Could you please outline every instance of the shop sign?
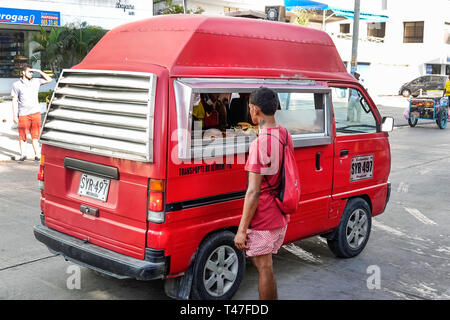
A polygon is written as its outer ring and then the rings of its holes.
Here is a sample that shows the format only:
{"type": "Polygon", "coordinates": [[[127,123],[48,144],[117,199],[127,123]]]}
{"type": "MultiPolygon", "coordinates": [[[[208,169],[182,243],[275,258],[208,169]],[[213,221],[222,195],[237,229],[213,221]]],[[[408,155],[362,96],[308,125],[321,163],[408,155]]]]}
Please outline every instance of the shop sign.
{"type": "Polygon", "coordinates": [[[122,3],[122,0],[117,0],[116,4],[116,8],[120,9],[124,9],[123,10],[125,13],[127,9],[129,15],[134,15],[135,6],[131,4],[122,3]]]}
{"type": "Polygon", "coordinates": [[[4,8],[0,7],[0,23],[15,24],[35,25],[50,26],[60,26],[60,12],[47,11],[31,10],[20,9],[10,8],[4,8]]]}

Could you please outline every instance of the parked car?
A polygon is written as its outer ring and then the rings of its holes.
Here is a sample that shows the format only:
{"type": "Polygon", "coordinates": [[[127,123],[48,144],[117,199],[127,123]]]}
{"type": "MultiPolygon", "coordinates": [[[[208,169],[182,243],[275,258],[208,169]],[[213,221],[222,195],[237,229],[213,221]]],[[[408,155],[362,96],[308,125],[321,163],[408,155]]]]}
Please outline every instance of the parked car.
{"type": "Polygon", "coordinates": [[[413,97],[417,97],[420,94],[422,89],[422,93],[426,94],[427,91],[434,90],[444,90],[445,83],[448,77],[444,75],[426,75],[417,78],[413,80],[402,85],[399,91],[399,95],[403,95],[405,97],[409,97],[411,94],[413,97]]]}
{"type": "MultiPolygon", "coordinates": [[[[41,224],[34,227],[35,237],[52,251],[71,261],[115,277],[143,280],[166,279],[165,291],[170,297],[205,299],[230,299],[238,289],[244,274],[245,254],[234,246],[234,236],[240,222],[247,182],[244,166],[250,143],[255,139],[258,128],[244,121],[223,130],[219,122],[216,128],[202,127],[202,121],[193,121],[200,113],[202,96],[220,97],[231,102],[242,93],[249,93],[263,85],[278,92],[281,107],[274,116],[292,135],[299,172],[302,193],[298,212],[291,214],[284,244],[317,235],[325,237],[331,250],[337,257],[352,258],[363,250],[369,238],[372,218],[384,212],[390,196],[389,178],[391,157],[388,135],[393,126],[393,118],[382,118],[370,96],[355,78],[348,73],[331,39],[325,32],[277,22],[225,17],[208,17],[200,15],[170,15],[151,18],[118,27],[108,32],[79,65],[62,72],[45,118],[41,135],[42,155],[39,173],[41,224]]],[[[239,108],[246,120],[247,110],[239,108]]]]}

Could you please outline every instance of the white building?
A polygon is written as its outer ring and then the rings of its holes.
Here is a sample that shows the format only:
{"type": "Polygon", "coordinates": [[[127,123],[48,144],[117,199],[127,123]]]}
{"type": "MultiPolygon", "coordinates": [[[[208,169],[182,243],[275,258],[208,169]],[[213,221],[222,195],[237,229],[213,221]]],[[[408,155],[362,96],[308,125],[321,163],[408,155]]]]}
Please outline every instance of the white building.
{"type": "MultiPolygon", "coordinates": [[[[361,0],[361,12],[374,16],[368,20],[360,20],[358,55],[358,69],[372,95],[377,94],[397,94],[400,87],[403,83],[425,74],[450,74],[450,0],[436,0],[425,2],[421,0],[361,0]],[[382,16],[389,17],[385,22],[380,22],[382,16]]],[[[353,26],[353,18],[344,18],[341,14],[346,11],[352,15],[354,8],[354,0],[315,0],[338,9],[325,11],[326,23],[322,23],[323,10],[309,11],[311,19],[308,27],[322,28],[331,35],[344,62],[350,67],[353,26]]],[[[200,7],[205,10],[203,14],[216,15],[225,15],[230,12],[241,10],[255,10],[264,12],[265,6],[282,5],[296,1],[274,0],[185,0],[188,9],[194,9],[200,7]]],[[[155,2],[155,15],[163,4],[155,2]]],[[[183,0],[174,0],[173,3],[182,4],[183,0]]]]}
{"type": "Polygon", "coordinates": [[[0,96],[8,95],[12,84],[20,76],[20,66],[24,63],[29,63],[33,50],[38,45],[32,41],[32,34],[39,32],[39,25],[48,26],[61,26],[72,23],[86,22],[90,25],[99,26],[108,30],[125,23],[146,18],[153,16],[153,2],[146,0],[1,0],[0,5],[0,96]]]}
{"type": "MultiPolygon", "coordinates": [[[[358,67],[368,89],[374,94],[397,94],[399,89],[402,84],[424,74],[435,74],[450,75],[450,0],[435,0],[425,3],[421,0],[361,0],[361,11],[384,14],[390,18],[384,23],[360,21],[358,52],[358,67]]],[[[351,53],[353,26],[353,19],[326,24],[326,30],[332,37],[343,60],[348,63],[351,59],[351,53]]],[[[323,1],[332,5],[336,5],[353,10],[353,0],[341,0],[337,1],[323,1]]]]}

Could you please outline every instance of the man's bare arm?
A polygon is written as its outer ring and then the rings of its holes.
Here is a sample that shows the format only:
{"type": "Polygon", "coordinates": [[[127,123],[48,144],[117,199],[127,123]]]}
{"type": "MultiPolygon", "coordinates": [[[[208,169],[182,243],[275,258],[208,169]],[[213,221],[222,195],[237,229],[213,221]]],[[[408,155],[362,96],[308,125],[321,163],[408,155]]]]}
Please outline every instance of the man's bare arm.
{"type": "Polygon", "coordinates": [[[256,211],[258,205],[260,194],[261,189],[262,175],[260,174],[249,172],[249,183],[244,202],[243,212],[238,230],[234,240],[237,248],[241,250],[246,250],[247,248],[245,244],[246,240],[246,236],[247,230],[254,215],[256,211]]]}
{"type": "Polygon", "coordinates": [[[12,96],[12,108],[13,122],[16,124],[18,124],[18,100],[17,96],[12,96]]]}
{"type": "Polygon", "coordinates": [[[49,83],[52,81],[52,78],[48,75],[42,71],[37,69],[31,69],[32,72],[34,72],[38,73],[42,76],[44,80],[42,82],[41,80],[41,85],[49,83]]]}

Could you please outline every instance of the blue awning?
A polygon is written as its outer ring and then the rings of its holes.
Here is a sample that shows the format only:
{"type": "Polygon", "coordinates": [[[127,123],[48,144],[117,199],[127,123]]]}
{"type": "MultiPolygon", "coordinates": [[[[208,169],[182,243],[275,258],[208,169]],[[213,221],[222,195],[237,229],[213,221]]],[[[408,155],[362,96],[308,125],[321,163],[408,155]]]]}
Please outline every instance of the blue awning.
{"type": "MultiPolygon", "coordinates": [[[[342,16],[349,19],[354,19],[354,11],[330,6],[328,4],[314,1],[302,0],[285,0],[284,3],[287,11],[296,10],[332,10],[335,15],[342,16]]],[[[385,15],[374,14],[370,13],[360,12],[360,20],[370,21],[375,22],[385,22],[389,20],[389,16],[385,15]]]]}
{"type": "Polygon", "coordinates": [[[326,4],[314,1],[304,0],[285,0],[284,2],[285,6],[288,11],[293,10],[317,10],[328,9],[328,5],[326,4]]]}

